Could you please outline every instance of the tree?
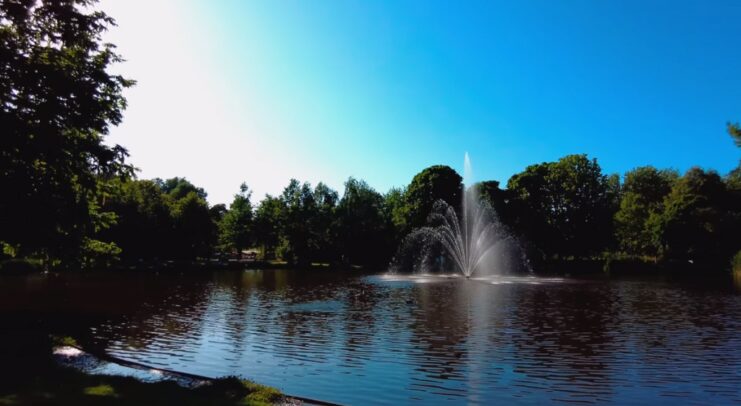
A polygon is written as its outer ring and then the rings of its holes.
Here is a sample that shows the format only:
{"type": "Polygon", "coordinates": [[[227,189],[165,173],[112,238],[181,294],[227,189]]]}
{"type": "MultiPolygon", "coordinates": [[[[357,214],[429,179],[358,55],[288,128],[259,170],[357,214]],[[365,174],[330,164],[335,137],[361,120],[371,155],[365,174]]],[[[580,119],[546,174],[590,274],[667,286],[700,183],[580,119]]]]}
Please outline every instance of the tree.
{"type": "Polygon", "coordinates": [[[338,234],[337,241],[339,245],[345,264],[370,265],[378,266],[387,264],[390,257],[390,252],[387,223],[384,218],[384,198],[364,181],[349,178],[345,185],[345,190],[337,208],[338,234]]]}
{"type": "Polygon", "coordinates": [[[210,255],[214,244],[212,230],[213,223],[212,223],[207,202],[195,192],[190,192],[182,198],[173,202],[172,210],[172,214],[174,225],[174,242],[177,243],[174,254],[175,258],[183,260],[193,260],[199,257],[205,257],[210,255]]]}
{"type": "Polygon", "coordinates": [[[658,170],[650,165],[634,169],[626,173],[619,208],[615,215],[615,227],[616,237],[622,250],[632,255],[657,255],[659,247],[654,242],[652,231],[648,225],[648,221],[652,214],[660,213],[663,208],[663,200],[670,192],[673,184],[679,176],[675,170],[658,170]]]}
{"type": "Polygon", "coordinates": [[[652,213],[649,222],[655,243],[665,259],[705,263],[726,264],[734,252],[739,249],[741,244],[738,238],[738,230],[741,225],[739,217],[739,203],[732,198],[718,174],[713,171],[705,171],[696,167],[691,169],[675,183],[663,203],[663,210],[659,213],[652,213]]]}
{"type": "Polygon", "coordinates": [[[320,181],[315,188],[313,194],[313,199],[315,203],[315,211],[311,217],[310,224],[314,240],[313,249],[311,253],[312,260],[322,262],[331,262],[337,257],[336,248],[337,243],[333,228],[335,219],[335,210],[339,199],[336,191],[330,188],[325,184],[320,181]]]}
{"type": "Polygon", "coordinates": [[[472,186],[475,190],[475,192],[479,198],[487,203],[491,207],[494,209],[500,219],[505,220],[510,220],[512,219],[509,213],[509,207],[510,195],[509,191],[501,189],[499,181],[491,180],[477,183],[472,186]]]}
{"type": "Polygon", "coordinates": [[[729,134],[732,138],[737,146],[741,148],[741,125],[740,127],[738,123],[728,123],[727,126],[727,130],[729,134]]]}
{"type": "Polygon", "coordinates": [[[425,224],[435,202],[440,199],[454,207],[459,211],[462,203],[462,196],[463,188],[461,176],[454,169],[443,165],[436,165],[427,168],[415,175],[407,189],[405,197],[408,215],[406,233],[412,228],[421,227],[425,224]]]}
{"type": "Polygon", "coordinates": [[[115,213],[117,219],[115,224],[109,228],[101,232],[101,239],[115,242],[121,249],[121,257],[129,262],[140,259],[147,260],[170,257],[172,250],[172,243],[174,235],[174,226],[171,214],[171,200],[159,187],[155,182],[147,180],[132,180],[123,182],[113,182],[111,193],[104,206],[105,210],[115,213]]]}
{"type": "Polygon", "coordinates": [[[0,198],[0,240],[13,247],[21,255],[38,255],[46,259],[67,260],[68,265],[79,260],[84,247],[102,246],[88,240],[98,228],[108,225],[98,221],[107,217],[100,212],[103,188],[110,178],[131,176],[133,169],[124,162],[128,152],[119,145],[109,146],[102,141],[112,125],[119,125],[126,102],[121,91],[135,82],[107,72],[111,65],[121,61],[112,44],[102,43],[101,34],[115,22],[102,12],[91,10],[92,0],[70,0],[66,1],[7,1],[0,3],[0,128],[4,129],[0,142],[0,188],[3,192],[0,198]]]}
{"type": "Polygon", "coordinates": [[[240,253],[244,248],[248,248],[253,241],[253,209],[250,199],[252,194],[246,184],[242,183],[240,187],[240,193],[236,194],[228,210],[224,215],[219,225],[220,233],[219,241],[223,247],[235,250],[240,253]]]}
{"type": "Polygon", "coordinates": [[[398,245],[404,236],[408,228],[409,208],[406,203],[406,188],[391,188],[384,196],[384,203],[383,208],[385,221],[389,224],[390,232],[390,238],[394,246],[398,245]]]}
{"type": "Polygon", "coordinates": [[[162,180],[158,178],[154,180],[162,190],[162,191],[170,196],[175,200],[184,198],[188,193],[193,192],[201,199],[206,200],[207,194],[203,188],[197,187],[187,180],[186,178],[175,177],[166,180],[162,180]]]}
{"type": "Polygon", "coordinates": [[[300,183],[295,179],[291,179],[290,183],[284,190],[280,198],[285,208],[285,216],[283,221],[284,241],[281,251],[282,257],[291,264],[306,266],[311,262],[311,253],[316,250],[316,239],[313,233],[312,223],[313,217],[316,212],[316,204],[313,192],[309,183],[300,183]]]}
{"type": "Polygon", "coordinates": [[[256,210],[253,226],[255,242],[263,247],[263,255],[267,258],[273,257],[275,248],[278,246],[281,240],[283,223],[285,216],[286,209],[281,199],[266,194],[266,197],[261,201],[256,210]]]}
{"type": "Polygon", "coordinates": [[[508,189],[513,200],[516,230],[535,243],[547,256],[572,257],[583,257],[597,252],[606,248],[612,236],[611,222],[612,212],[611,195],[607,176],[603,175],[596,159],[589,160],[586,155],[570,155],[553,162],[528,166],[524,172],[514,175],[508,182],[508,189]]]}
{"type": "MultiPolygon", "coordinates": [[[[737,191],[741,194],[741,159],[736,168],[729,172],[724,179],[729,189],[737,191]]],[[[729,122],[728,127],[728,133],[733,139],[736,145],[741,148],[741,128],[738,123],[733,124],[729,122]]]]}

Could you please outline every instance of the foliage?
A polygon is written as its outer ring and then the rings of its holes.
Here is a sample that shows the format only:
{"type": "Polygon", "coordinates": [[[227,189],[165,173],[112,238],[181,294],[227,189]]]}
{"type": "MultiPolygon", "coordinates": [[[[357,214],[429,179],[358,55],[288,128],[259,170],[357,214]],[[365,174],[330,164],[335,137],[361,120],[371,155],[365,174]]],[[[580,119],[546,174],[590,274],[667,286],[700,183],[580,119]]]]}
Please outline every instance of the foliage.
{"type": "Polygon", "coordinates": [[[713,171],[705,171],[699,168],[692,168],[681,178],[675,182],[670,192],[664,200],[662,212],[650,215],[649,226],[652,231],[655,244],[659,247],[659,253],[667,259],[686,261],[718,263],[727,261],[739,246],[738,234],[740,206],[737,198],[732,198],[718,174],[713,171]]]}
{"type": "Polygon", "coordinates": [[[406,188],[392,188],[383,196],[384,200],[383,207],[384,217],[389,225],[390,238],[394,241],[400,241],[404,237],[404,233],[408,228],[409,208],[406,204],[405,196],[406,192],[406,188]]]}
{"type": "Polygon", "coordinates": [[[437,200],[442,200],[459,210],[461,206],[463,188],[461,176],[448,166],[436,165],[427,168],[415,175],[407,189],[405,195],[407,216],[406,229],[420,227],[426,223],[427,217],[431,211],[434,204],[437,200]]]}
{"type": "Polygon", "coordinates": [[[212,233],[213,222],[212,224],[207,202],[195,192],[191,191],[180,199],[173,202],[171,211],[174,225],[174,229],[173,242],[175,243],[174,258],[184,260],[191,260],[201,257],[205,257],[209,255],[213,246],[212,233]]]}
{"type": "Polygon", "coordinates": [[[727,130],[729,134],[732,138],[733,139],[736,146],[741,148],[741,125],[740,127],[738,123],[728,123],[727,126],[727,130]]]}
{"type": "MultiPolygon", "coordinates": [[[[328,191],[315,193],[310,184],[306,182],[302,184],[292,178],[290,183],[284,190],[280,198],[285,209],[283,217],[283,231],[284,235],[283,246],[281,251],[283,258],[291,264],[302,266],[308,266],[314,256],[320,248],[320,244],[326,231],[320,228],[321,224],[317,215],[320,211],[316,198],[323,193],[328,193],[328,191]]],[[[320,210],[327,210],[327,205],[331,203],[331,199],[324,199],[318,203],[324,207],[320,210]]]]}
{"type": "Polygon", "coordinates": [[[732,259],[732,269],[737,272],[741,272],[741,250],[739,250],[734,256],[732,259]]]}
{"type": "Polygon", "coordinates": [[[102,12],[91,10],[92,2],[87,0],[61,1],[8,1],[0,3],[0,128],[4,129],[0,142],[0,188],[3,192],[0,202],[0,240],[17,247],[21,256],[40,256],[48,264],[64,261],[68,264],[79,263],[87,240],[99,226],[101,192],[109,178],[130,176],[132,168],[124,163],[127,151],[119,145],[109,146],[102,141],[110,126],[119,124],[126,102],[121,91],[134,82],[108,72],[110,66],[122,60],[114,51],[114,46],[101,42],[101,35],[114,21],[102,12]]]}
{"type": "Polygon", "coordinates": [[[263,255],[267,258],[272,258],[274,255],[274,250],[281,242],[283,218],[285,211],[285,207],[281,199],[268,195],[259,203],[255,212],[254,221],[254,232],[255,242],[263,247],[263,255]]]}
{"type": "Polygon", "coordinates": [[[176,177],[164,180],[157,178],[154,181],[164,193],[176,200],[182,199],[192,192],[196,194],[201,199],[206,201],[207,194],[203,188],[197,187],[187,180],[186,178],[176,177]]]}
{"type": "Polygon", "coordinates": [[[381,266],[386,264],[391,248],[392,241],[388,236],[389,224],[384,215],[384,197],[373,189],[365,182],[350,178],[345,184],[345,190],[337,208],[338,236],[337,241],[345,263],[352,264],[381,266]]]}
{"type": "Polygon", "coordinates": [[[673,184],[679,176],[676,171],[668,170],[659,170],[650,166],[636,168],[626,173],[623,185],[619,209],[615,215],[615,233],[620,247],[624,252],[634,255],[645,255],[654,256],[658,254],[659,247],[655,245],[651,230],[648,226],[648,221],[652,214],[659,213],[663,208],[663,200],[670,192],[673,184]]]}
{"type": "Polygon", "coordinates": [[[228,210],[223,215],[219,223],[219,241],[222,247],[240,252],[244,249],[249,247],[253,240],[253,208],[250,200],[251,194],[246,184],[242,183],[240,187],[240,193],[236,194],[228,210]]]}
{"type": "Polygon", "coordinates": [[[515,229],[534,243],[548,256],[581,257],[598,252],[609,244],[611,237],[612,198],[607,177],[603,175],[596,159],[590,160],[584,155],[569,155],[557,161],[528,166],[524,172],[515,175],[508,181],[508,189],[511,195],[515,229]]]}

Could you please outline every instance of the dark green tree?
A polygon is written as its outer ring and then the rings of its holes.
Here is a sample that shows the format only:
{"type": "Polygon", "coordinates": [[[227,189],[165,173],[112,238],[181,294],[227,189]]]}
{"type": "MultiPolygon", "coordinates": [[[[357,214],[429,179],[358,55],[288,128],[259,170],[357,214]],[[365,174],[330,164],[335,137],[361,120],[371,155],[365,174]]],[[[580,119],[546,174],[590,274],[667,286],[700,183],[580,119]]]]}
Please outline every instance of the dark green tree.
{"type": "MultiPolygon", "coordinates": [[[[725,181],[729,189],[736,191],[741,192],[741,159],[738,165],[725,176],[725,181]]],[[[729,122],[728,127],[728,132],[734,141],[736,145],[741,148],[741,128],[738,123],[733,124],[729,122]]]]}
{"type": "Polygon", "coordinates": [[[171,199],[165,195],[155,182],[147,180],[131,180],[120,182],[113,182],[113,188],[104,206],[105,210],[115,213],[117,219],[115,224],[108,229],[102,231],[102,239],[115,242],[122,250],[121,257],[126,261],[162,259],[171,257],[171,244],[173,236],[173,221],[171,215],[171,199]]]}
{"type": "Polygon", "coordinates": [[[312,231],[312,238],[314,239],[313,250],[311,254],[312,261],[325,262],[332,262],[337,256],[337,241],[334,233],[335,211],[339,200],[338,193],[320,181],[314,189],[313,196],[315,204],[315,211],[311,217],[310,223],[312,231]]]}
{"type": "Polygon", "coordinates": [[[109,72],[109,67],[122,59],[114,52],[114,45],[102,43],[101,34],[115,22],[102,12],[93,10],[94,0],[69,0],[65,1],[0,1],[0,126],[3,132],[0,142],[0,240],[9,246],[20,256],[37,255],[47,259],[66,260],[68,265],[78,262],[84,251],[105,246],[90,240],[91,236],[110,223],[111,217],[101,213],[102,189],[110,178],[131,176],[132,168],[125,164],[126,150],[118,145],[108,146],[103,140],[110,127],[120,123],[126,103],[121,91],[134,82],[109,72]]]}
{"type": "Polygon", "coordinates": [[[283,220],[286,215],[286,208],[281,199],[268,195],[259,203],[255,212],[254,225],[254,234],[256,243],[262,247],[264,258],[273,258],[275,254],[275,248],[280,244],[283,232],[283,220]]]}
{"type": "Polygon", "coordinates": [[[729,134],[735,142],[736,146],[741,147],[741,125],[740,127],[738,123],[728,123],[727,126],[727,130],[729,134]]]}
{"type": "Polygon", "coordinates": [[[406,203],[406,188],[391,188],[384,196],[384,204],[383,208],[385,221],[389,224],[389,234],[390,244],[396,246],[403,238],[409,227],[407,223],[409,216],[409,207],[406,203]]]}
{"type": "Polygon", "coordinates": [[[515,175],[508,181],[508,189],[513,200],[513,209],[515,229],[533,243],[548,256],[569,257],[585,257],[605,249],[610,243],[612,236],[611,219],[613,214],[611,210],[613,206],[607,177],[603,175],[596,159],[589,160],[586,155],[570,155],[553,162],[528,166],[524,172],[515,175]]]}
{"type": "Polygon", "coordinates": [[[719,175],[713,171],[705,171],[699,168],[692,168],[682,177],[674,183],[670,192],[664,200],[662,212],[651,214],[649,222],[656,244],[665,259],[701,263],[726,264],[734,252],[741,248],[741,242],[738,236],[739,224],[739,204],[732,197],[719,175]]]}
{"type": "Polygon", "coordinates": [[[363,181],[349,178],[345,185],[345,190],[337,208],[338,234],[337,241],[340,247],[343,262],[349,265],[382,266],[387,264],[390,256],[390,251],[387,222],[384,217],[384,197],[363,181]]]}
{"type": "Polygon", "coordinates": [[[251,196],[251,192],[245,183],[241,183],[240,192],[236,194],[228,210],[223,216],[219,225],[219,241],[222,248],[233,250],[240,252],[244,249],[249,247],[253,242],[253,208],[250,200],[251,196]]]}
{"type": "Polygon", "coordinates": [[[624,180],[619,208],[615,215],[615,233],[620,247],[624,252],[634,255],[645,255],[654,256],[658,254],[659,247],[654,243],[653,233],[648,224],[649,218],[653,215],[660,213],[663,209],[664,200],[671,190],[672,186],[679,176],[677,172],[672,170],[658,170],[650,165],[634,169],[626,173],[624,180]]]}
{"type": "Polygon", "coordinates": [[[509,207],[510,195],[509,191],[501,189],[498,181],[491,180],[477,183],[473,186],[479,198],[485,202],[494,209],[500,219],[507,224],[506,221],[512,219],[512,217],[509,212],[509,207]]]}
{"type": "Polygon", "coordinates": [[[405,193],[406,209],[408,213],[406,233],[411,229],[425,225],[434,203],[438,200],[442,200],[459,210],[461,206],[463,188],[461,176],[450,167],[442,165],[436,165],[427,168],[415,175],[405,193]]]}
{"type": "Polygon", "coordinates": [[[283,223],[284,240],[279,255],[288,262],[299,266],[308,266],[312,260],[311,254],[317,250],[317,245],[312,222],[316,213],[316,203],[313,191],[309,183],[302,184],[295,179],[291,179],[290,183],[284,190],[280,198],[285,208],[283,223]]]}
{"type": "Polygon", "coordinates": [[[162,190],[162,191],[170,196],[175,200],[182,199],[189,193],[194,192],[200,199],[207,200],[207,194],[203,188],[197,187],[185,178],[176,177],[164,180],[158,178],[154,180],[162,190]]]}
{"type": "Polygon", "coordinates": [[[211,253],[215,242],[213,239],[213,226],[207,202],[195,192],[191,191],[180,199],[172,202],[172,215],[174,226],[174,237],[173,241],[177,244],[174,251],[174,258],[182,260],[193,260],[200,257],[208,257],[211,253]]]}

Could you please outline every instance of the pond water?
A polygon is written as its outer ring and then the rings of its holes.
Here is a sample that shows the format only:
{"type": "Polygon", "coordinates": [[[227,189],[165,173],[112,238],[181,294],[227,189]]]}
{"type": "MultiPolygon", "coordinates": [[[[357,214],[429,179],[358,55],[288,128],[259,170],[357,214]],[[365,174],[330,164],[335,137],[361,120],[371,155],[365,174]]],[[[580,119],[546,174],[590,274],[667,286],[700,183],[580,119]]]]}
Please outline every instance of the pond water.
{"type": "Polygon", "coordinates": [[[741,296],[731,283],[707,286],[694,281],[585,279],[520,277],[479,279],[433,276],[401,277],[333,272],[274,270],[248,270],[193,273],[117,273],[50,276],[5,277],[0,280],[0,312],[8,325],[19,320],[35,320],[44,325],[76,323],[78,338],[86,347],[152,366],[215,377],[235,374],[277,387],[290,394],[346,404],[463,404],[611,403],[616,404],[741,404],[741,296]]]}

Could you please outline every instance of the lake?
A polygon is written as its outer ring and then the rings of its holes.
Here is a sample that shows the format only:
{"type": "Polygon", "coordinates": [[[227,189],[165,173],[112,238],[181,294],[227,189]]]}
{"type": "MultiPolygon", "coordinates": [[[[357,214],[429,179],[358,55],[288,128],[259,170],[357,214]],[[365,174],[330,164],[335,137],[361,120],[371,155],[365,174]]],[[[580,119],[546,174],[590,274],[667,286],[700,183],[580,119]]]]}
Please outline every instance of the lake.
{"type": "Polygon", "coordinates": [[[634,279],[505,277],[477,279],[437,276],[398,276],[321,271],[249,270],[170,273],[117,272],[59,275],[3,276],[0,280],[0,309],[6,334],[43,330],[72,332],[85,347],[152,366],[209,376],[239,375],[279,388],[289,394],[348,404],[493,404],[587,403],[638,404],[741,404],[741,295],[731,282],[704,283],[670,278],[634,279]]]}

